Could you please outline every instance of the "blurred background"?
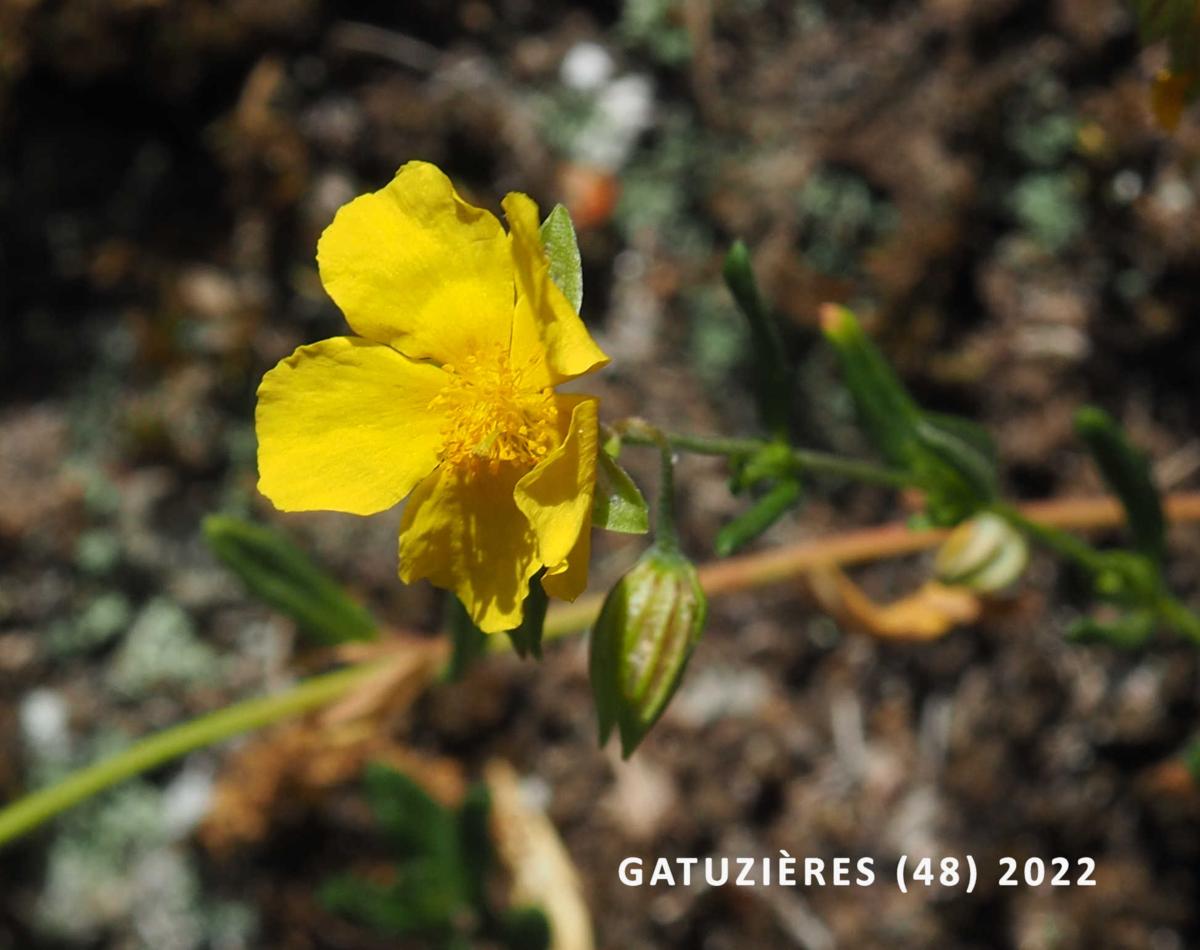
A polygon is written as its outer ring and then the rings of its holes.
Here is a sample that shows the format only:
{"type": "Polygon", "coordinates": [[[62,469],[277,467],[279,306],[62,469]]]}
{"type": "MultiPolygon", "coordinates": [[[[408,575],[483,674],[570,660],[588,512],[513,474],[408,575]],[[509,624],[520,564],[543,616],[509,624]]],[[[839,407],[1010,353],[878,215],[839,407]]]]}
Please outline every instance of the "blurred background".
{"type": "MultiPolygon", "coordinates": [[[[290,623],[252,601],[207,550],[198,528],[206,513],[225,512],[275,524],[398,629],[433,634],[443,617],[439,596],[395,580],[397,511],[367,519],[331,514],[279,516],[255,490],[254,390],[263,372],[298,345],[346,332],[315,273],[315,240],[341,203],[384,184],[410,158],[437,162],[473,202],[495,209],[510,189],[569,206],[578,226],[585,273],[584,318],[614,363],[593,385],[608,420],[636,412],[673,429],[742,434],[754,428],[748,336],[718,277],[730,241],[745,238],[800,373],[796,397],[803,444],[846,453],[866,452],[830,354],[816,339],[816,306],[829,299],[854,305],[925,406],[974,416],[997,436],[1009,495],[1024,498],[1093,494],[1102,489],[1071,434],[1071,413],[1085,401],[1107,407],[1151,454],[1164,489],[1197,486],[1200,328],[1196,323],[1200,126],[1188,117],[1173,137],[1154,127],[1147,90],[1162,53],[1139,48],[1130,11],[1119,0],[409,0],[405,3],[302,0],[1,0],[0,14],[0,800],[8,800],[146,732],[290,682],[300,644],[290,623]]],[[[497,657],[419,699],[347,756],[298,732],[204,752],[115,789],[0,854],[0,948],[414,948],[334,912],[318,893],[331,876],[386,867],[390,854],[361,798],[362,762],[382,757],[450,796],[494,759],[512,763],[522,795],[547,813],[574,863],[600,948],[1118,948],[1200,947],[1200,794],[1170,761],[1200,722],[1195,651],[1163,641],[1138,654],[1064,643],[1063,629],[1088,603],[1080,582],[1038,557],[1020,591],[942,641],[904,646],[845,631],[817,610],[800,582],[713,601],[708,631],[673,707],[628,765],[597,746],[581,638],[548,648],[544,663],[497,657]],[[625,888],[616,875],[623,856],[776,855],[874,857],[883,869],[901,853],[971,854],[992,869],[998,856],[1095,857],[1097,888],[998,888],[988,872],[976,893],[868,888],[625,888]]],[[[907,509],[888,491],[834,486],[770,531],[764,547],[904,517],[907,509]]],[[[679,478],[687,550],[707,561],[716,528],[739,510],[719,461],[686,459],[679,478]]],[[[909,558],[855,572],[881,600],[907,593],[927,575],[928,561],[909,558]]],[[[603,591],[637,555],[640,539],[598,537],[592,588],[603,591]]],[[[1200,595],[1196,532],[1176,532],[1171,582],[1188,599],[1200,595]]],[[[632,470],[653,485],[653,459],[629,456],[632,470]]]]}

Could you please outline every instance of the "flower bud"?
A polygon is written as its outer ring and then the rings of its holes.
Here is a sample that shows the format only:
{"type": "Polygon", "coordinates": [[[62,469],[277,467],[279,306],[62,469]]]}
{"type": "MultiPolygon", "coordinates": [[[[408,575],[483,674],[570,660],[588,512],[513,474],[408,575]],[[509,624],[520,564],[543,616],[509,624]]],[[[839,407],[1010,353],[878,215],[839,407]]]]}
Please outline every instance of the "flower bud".
{"type": "Polygon", "coordinates": [[[623,755],[627,759],[662,713],[676,690],[684,669],[703,628],[708,607],[694,565],[677,551],[657,545],[650,548],[610,591],[592,631],[590,651],[590,676],[598,717],[601,744],[607,740],[615,724],[619,729],[623,755]]]}
{"type": "Polygon", "coordinates": [[[950,534],[937,553],[934,568],[938,579],[944,583],[963,586],[985,593],[997,591],[1009,585],[1019,577],[1028,562],[1028,545],[1024,536],[1003,518],[991,512],[983,512],[958,525],[950,534]]]}

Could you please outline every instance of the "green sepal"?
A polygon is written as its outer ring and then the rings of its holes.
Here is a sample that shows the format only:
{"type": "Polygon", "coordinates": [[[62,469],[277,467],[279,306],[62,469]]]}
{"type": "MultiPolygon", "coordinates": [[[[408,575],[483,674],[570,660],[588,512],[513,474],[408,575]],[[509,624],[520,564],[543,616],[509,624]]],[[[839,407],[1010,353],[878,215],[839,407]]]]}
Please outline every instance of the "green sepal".
{"type": "Polygon", "coordinates": [[[523,659],[531,655],[538,660],[542,659],[542,643],[543,631],[549,600],[542,584],[542,578],[545,572],[544,567],[531,579],[528,593],[524,601],[522,622],[520,626],[507,632],[516,653],[523,659]]]}
{"type": "Polygon", "coordinates": [[[792,378],[778,326],[774,317],[762,299],[753,270],[748,249],[739,239],[731,246],[723,266],[724,280],[739,309],[748,322],[755,358],[756,396],[760,421],[765,430],[779,438],[787,438],[791,410],[792,378]]]}
{"type": "Polygon", "coordinates": [[[563,205],[556,204],[541,225],[539,233],[549,261],[549,274],[551,279],[577,313],[580,311],[583,297],[582,264],[575,230],[569,213],[563,205]]]}
{"type": "Polygon", "coordinates": [[[649,514],[646,500],[630,476],[612,457],[606,450],[598,453],[592,520],[593,526],[620,533],[645,534],[649,529],[649,514]]]}
{"type": "Polygon", "coordinates": [[[210,515],[203,521],[203,535],[217,558],[238,576],[250,593],[268,605],[295,620],[300,630],[317,643],[327,646],[353,641],[368,641],[378,638],[378,626],[368,611],[349,596],[342,586],[315,565],[299,548],[270,528],[222,515],[210,515]]]}
{"type": "Polygon", "coordinates": [[[749,509],[721,528],[716,536],[714,547],[716,554],[721,557],[728,556],[759,536],[798,504],[802,497],[802,488],[799,482],[793,479],[779,482],[773,487],[749,509]]]}
{"type": "Polygon", "coordinates": [[[1136,549],[1157,564],[1161,564],[1165,556],[1165,522],[1159,493],[1153,482],[1148,458],[1129,441],[1123,429],[1104,411],[1095,407],[1084,407],[1075,414],[1075,429],[1086,444],[1107,484],[1122,503],[1136,549]]]}
{"type": "Polygon", "coordinates": [[[444,678],[451,682],[460,680],[472,664],[486,652],[488,635],[479,629],[471,618],[469,613],[457,596],[449,594],[446,601],[446,622],[450,634],[452,651],[450,659],[444,671],[444,678]]]}

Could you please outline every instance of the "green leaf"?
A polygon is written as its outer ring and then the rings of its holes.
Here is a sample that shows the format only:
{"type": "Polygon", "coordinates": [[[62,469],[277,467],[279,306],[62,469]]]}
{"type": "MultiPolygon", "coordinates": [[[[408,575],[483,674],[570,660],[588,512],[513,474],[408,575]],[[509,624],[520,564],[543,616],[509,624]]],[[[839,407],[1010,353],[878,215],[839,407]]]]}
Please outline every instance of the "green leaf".
{"type": "Polygon", "coordinates": [[[452,651],[450,660],[445,671],[445,679],[452,682],[460,680],[465,674],[470,665],[486,652],[487,635],[475,625],[469,613],[457,596],[450,594],[446,602],[446,618],[451,638],[452,651]]]}
{"type": "Polygon", "coordinates": [[[749,324],[754,349],[756,390],[760,421],[764,428],[775,437],[787,438],[791,410],[792,378],[778,326],[773,315],[765,304],[759,291],[746,245],[739,240],[734,243],[727,254],[723,269],[724,280],[739,309],[749,324]]]}
{"type": "Polygon", "coordinates": [[[563,205],[557,203],[540,226],[540,236],[548,257],[550,266],[549,273],[552,280],[576,312],[580,311],[583,295],[582,270],[581,257],[573,224],[568,211],[563,205]]]}
{"type": "Polygon", "coordinates": [[[500,943],[508,950],[549,950],[551,943],[551,930],[549,920],[539,908],[530,906],[508,909],[500,922],[500,943]]]}
{"type": "Polygon", "coordinates": [[[1132,649],[1142,646],[1154,631],[1155,618],[1152,612],[1147,610],[1134,611],[1114,619],[1083,618],[1074,622],[1069,629],[1067,635],[1068,639],[1078,642],[1103,643],[1126,649],[1132,649]]]}
{"type": "Polygon", "coordinates": [[[592,525],[614,532],[636,534],[645,534],[649,529],[648,507],[645,498],[627,473],[606,451],[598,452],[598,458],[592,520],[592,525]]]}
{"type": "Polygon", "coordinates": [[[1183,757],[1184,764],[1192,778],[1194,783],[1200,786],[1200,739],[1195,739],[1184,752],[1183,757]]]}
{"type": "Polygon", "coordinates": [[[1183,603],[1171,596],[1163,595],[1158,604],[1158,611],[1159,619],[1164,625],[1190,640],[1195,644],[1200,645],[1200,617],[1183,603]]]}
{"type": "Polygon", "coordinates": [[[1148,458],[1130,442],[1121,427],[1106,413],[1095,407],[1085,407],[1076,412],[1075,423],[1076,431],[1087,445],[1106,482],[1124,507],[1128,524],[1137,549],[1157,564],[1161,564],[1165,554],[1165,523],[1159,493],[1153,482],[1148,458]]]}
{"type": "Polygon", "coordinates": [[[778,483],[748,510],[721,528],[716,537],[714,546],[718,557],[728,556],[759,536],[801,501],[802,493],[801,485],[796,480],[786,480],[778,483]]]}
{"type": "Polygon", "coordinates": [[[366,770],[364,781],[365,793],[377,822],[397,853],[406,857],[431,856],[443,859],[458,854],[458,838],[454,816],[430,796],[421,786],[408,776],[381,763],[372,763],[366,770]]]}
{"type": "Polygon", "coordinates": [[[920,416],[918,408],[883,355],[863,331],[856,317],[848,308],[827,304],[821,315],[823,333],[837,353],[845,381],[855,403],[859,417],[871,440],[889,462],[907,469],[911,469],[918,441],[917,426],[920,416]]]}
{"type": "Polygon", "coordinates": [[[379,932],[397,934],[420,934],[444,943],[462,923],[465,909],[470,907],[468,883],[463,861],[458,816],[435,801],[411,778],[383,764],[375,763],[366,768],[364,789],[377,822],[397,856],[396,880],[385,887],[347,875],[330,880],[322,890],[322,899],[331,909],[356,919],[379,932]]]}
{"type": "Polygon", "coordinates": [[[492,864],[493,854],[490,827],[490,796],[486,783],[478,782],[469,787],[457,814],[461,861],[464,877],[464,893],[469,904],[483,908],[486,898],[486,877],[492,864]]]}
{"type": "Polygon", "coordinates": [[[997,496],[997,480],[994,447],[985,432],[967,420],[942,414],[922,412],[881,352],[865,334],[851,310],[828,304],[822,312],[823,331],[836,351],[862,423],[872,441],[887,460],[913,474],[927,493],[927,511],[933,525],[955,524],[997,496]]]}
{"type": "Polygon", "coordinates": [[[442,920],[432,920],[428,909],[409,897],[403,888],[394,884],[382,886],[362,879],[353,874],[340,874],[324,881],[318,892],[319,901],[330,911],[354,921],[378,933],[399,936],[421,933],[426,934],[432,929],[449,928],[449,916],[444,914],[442,920]]]}
{"type": "Polygon", "coordinates": [[[314,565],[302,551],[273,530],[228,516],[210,515],[203,523],[204,537],[216,556],[241,579],[249,592],[270,606],[295,620],[303,632],[322,645],[335,645],[343,642],[372,640],[378,638],[378,627],[369,613],[349,596],[339,584],[314,565]]]}
{"type": "Polygon", "coordinates": [[[917,440],[916,463],[918,470],[924,469],[929,475],[933,491],[941,484],[943,494],[949,494],[962,502],[966,514],[976,506],[995,499],[997,495],[997,476],[994,452],[988,452],[971,433],[969,427],[975,428],[970,422],[939,414],[920,413],[915,430],[917,440]],[[952,479],[956,479],[959,484],[952,484],[952,479]]]}
{"type": "Polygon", "coordinates": [[[549,599],[541,582],[544,572],[543,568],[531,579],[528,593],[524,602],[522,623],[519,627],[507,632],[515,651],[522,659],[531,655],[538,660],[542,660],[542,642],[543,630],[549,599]]]}

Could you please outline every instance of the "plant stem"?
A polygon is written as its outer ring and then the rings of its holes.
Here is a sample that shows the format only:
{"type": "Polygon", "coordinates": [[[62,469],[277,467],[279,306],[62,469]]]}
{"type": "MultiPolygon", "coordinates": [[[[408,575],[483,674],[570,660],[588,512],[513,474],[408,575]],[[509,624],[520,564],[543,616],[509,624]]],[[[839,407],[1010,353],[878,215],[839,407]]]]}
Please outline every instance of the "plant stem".
{"type": "MultiPolygon", "coordinates": [[[[36,791],[0,810],[0,847],[101,790],[194,750],[334,702],[387,663],[374,659],[335,672],[313,677],[278,695],[248,700],[140,740],[114,756],[72,774],[56,785],[36,791]]],[[[916,553],[936,545],[948,535],[946,530],[912,531],[903,523],[894,523],[731,558],[700,567],[700,581],[707,594],[715,595],[777,583],[824,565],[849,565],[916,553]]],[[[1110,497],[1037,502],[1011,509],[1021,519],[1036,519],[1044,526],[1085,530],[1116,526],[1124,520],[1121,507],[1110,497]]],[[[549,611],[543,635],[548,641],[587,629],[599,611],[603,597],[589,595],[549,611]]],[[[1200,521],[1200,492],[1168,496],[1164,509],[1173,523],[1200,521]]],[[[501,653],[512,648],[507,637],[488,637],[488,650],[501,653]]]]}
{"type": "Polygon", "coordinates": [[[57,814],[111,786],[199,748],[209,746],[228,738],[328,704],[339,698],[381,667],[381,661],[375,660],[314,677],[282,693],[244,701],[171,728],[136,742],[113,756],[73,773],[55,785],[33,792],[0,811],[0,845],[20,836],[57,814]]]}
{"type": "Polygon", "coordinates": [[[1095,573],[1102,568],[1102,555],[1098,550],[1075,536],[1042,521],[1033,520],[1011,505],[999,504],[992,506],[991,510],[1006,520],[1014,527],[1028,535],[1032,539],[1090,572],[1095,573]]]}
{"type": "MultiPolygon", "coordinates": [[[[837,476],[868,483],[896,487],[906,487],[915,485],[914,479],[906,473],[865,462],[819,451],[800,449],[791,449],[792,458],[800,469],[812,473],[837,476]]],[[[695,454],[728,457],[753,455],[773,444],[761,439],[712,437],[675,433],[664,433],[666,439],[674,449],[695,454]]],[[[615,426],[623,441],[635,445],[654,445],[657,441],[646,431],[647,427],[637,419],[637,425],[626,427],[620,423],[615,426]]]]}

